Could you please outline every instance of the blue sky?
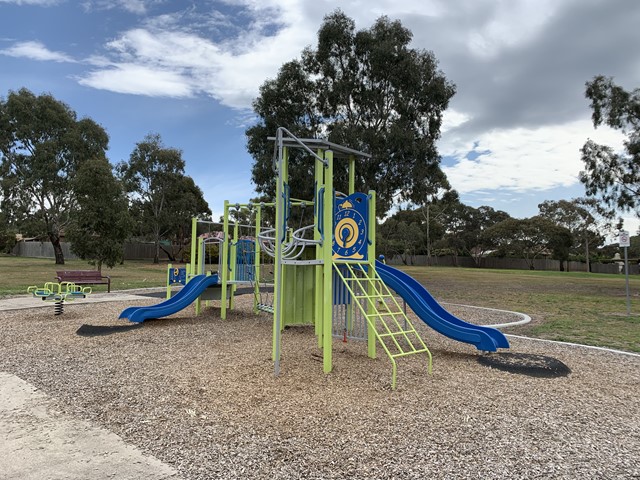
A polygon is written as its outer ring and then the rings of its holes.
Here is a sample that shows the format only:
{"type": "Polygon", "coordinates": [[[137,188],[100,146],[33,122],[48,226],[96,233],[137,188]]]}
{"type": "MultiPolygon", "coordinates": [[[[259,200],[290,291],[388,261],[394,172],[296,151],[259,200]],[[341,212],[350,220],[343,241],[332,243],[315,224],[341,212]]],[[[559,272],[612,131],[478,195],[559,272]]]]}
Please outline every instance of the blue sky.
{"type": "MultiPolygon", "coordinates": [[[[464,202],[473,206],[488,205],[519,217],[535,215],[540,201],[584,195],[576,176],[582,167],[578,150],[588,138],[620,148],[623,136],[606,128],[592,129],[588,104],[584,97],[584,82],[599,74],[611,76],[628,90],[640,86],[640,3],[633,0],[474,0],[354,0],[340,1],[268,0],[180,1],[158,0],[0,0],[0,97],[23,86],[38,94],[48,92],[69,105],[78,115],[91,117],[106,129],[110,137],[109,159],[114,163],[125,160],[147,133],[160,133],[165,145],[182,149],[188,173],[202,189],[215,215],[219,215],[224,200],[245,201],[254,195],[250,180],[251,158],[246,152],[244,130],[253,121],[250,106],[264,80],[274,77],[283,63],[297,57],[305,46],[313,45],[323,16],[339,7],[356,21],[357,28],[367,28],[382,14],[402,21],[414,34],[413,47],[433,50],[445,75],[458,87],[447,114],[439,147],[446,173],[464,202]]],[[[635,232],[638,222],[629,220],[625,226],[635,232]]]]}

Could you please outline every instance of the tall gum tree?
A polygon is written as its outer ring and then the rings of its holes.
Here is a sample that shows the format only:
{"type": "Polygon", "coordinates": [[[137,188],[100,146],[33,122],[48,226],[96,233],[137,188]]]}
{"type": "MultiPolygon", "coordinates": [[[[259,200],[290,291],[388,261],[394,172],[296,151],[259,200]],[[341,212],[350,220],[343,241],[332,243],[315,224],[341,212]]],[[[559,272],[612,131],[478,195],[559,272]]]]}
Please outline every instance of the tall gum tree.
{"type": "Polygon", "coordinates": [[[212,214],[200,188],[184,173],[185,165],[181,150],[164,146],[159,134],[150,134],[137,144],[128,161],[119,163],[117,169],[130,201],[134,219],[138,221],[140,234],[151,237],[155,246],[154,263],[159,263],[161,241],[175,235],[176,230],[188,223],[192,217],[212,214]]]}
{"type": "MultiPolygon", "coordinates": [[[[252,178],[258,193],[274,197],[275,185],[272,164],[273,145],[266,138],[274,135],[278,126],[284,126],[300,137],[321,138],[372,154],[372,158],[357,164],[356,188],[360,190],[375,189],[377,193],[377,212],[382,218],[397,199],[421,203],[426,196],[449,186],[440,164],[436,143],[439,137],[443,114],[456,88],[438,68],[438,62],[432,52],[409,48],[413,34],[399,22],[381,16],[370,28],[357,31],[353,20],[338,10],[325,17],[318,33],[317,48],[305,48],[300,58],[284,64],[275,78],[265,82],[253,104],[259,122],[247,130],[248,149],[254,159],[252,178]]],[[[291,156],[289,174],[293,197],[310,199],[313,195],[313,162],[303,158],[302,152],[294,151],[291,156]]],[[[344,188],[347,184],[346,162],[335,162],[336,188],[344,188]]]]}
{"type": "Polygon", "coordinates": [[[591,269],[590,256],[593,251],[604,243],[605,238],[600,231],[606,231],[608,227],[602,221],[597,213],[596,199],[576,198],[571,200],[545,201],[538,205],[540,216],[549,219],[558,225],[566,228],[572,233],[573,239],[572,253],[578,254],[584,253],[588,273],[591,269]]]}
{"type": "Polygon", "coordinates": [[[49,94],[36,95],[24,88],[16,92],[10,91],[6,99],[0,99],[0,182],[3,192],[3,209],[8,217],[28,223],[31,231],[48,237],[53,247],[56,264],[64,264],[64,257],[60,242],[65,229],[73,219],[76,205],[72,187],[72,180],[80,165],[92,158],[104,158],[108,145],[108,135],[102,127],[89,118],[78,120],[75,111],[49,94]]]}
{"type": "Polygon", "coordinates": [[[128,201],[121,184],[114,176],[112,166],[106,158],[96,158],[85,162],[79,169],[75,177],[73,186],[78,208],[75,218],[67,232],[67,236],[71,243],[71,250],[81,258],[86,260],[100,271],[103,265],[111,268],[123,259],[124,241],[130,236],[132,224],[128,209],[128,201]]]}
{"type": "Polygon", "coordinates": [[[640,217],[640,88],[629,91],[615,84],[611,77],[597,76],[591,81],[586,83],[585,95],[591,102],[592,120],[595,127],[605,124],[624,133],[627,137],[624,143],[624,151],[618,152],[608,146],[599,144],[589,139],[581,149],[585,170],[580,173],[580,180],[584,185],[588,196],[597,198],[604,207],[608,208],[611,216],[617,211],[633,211],[640,217]]]}

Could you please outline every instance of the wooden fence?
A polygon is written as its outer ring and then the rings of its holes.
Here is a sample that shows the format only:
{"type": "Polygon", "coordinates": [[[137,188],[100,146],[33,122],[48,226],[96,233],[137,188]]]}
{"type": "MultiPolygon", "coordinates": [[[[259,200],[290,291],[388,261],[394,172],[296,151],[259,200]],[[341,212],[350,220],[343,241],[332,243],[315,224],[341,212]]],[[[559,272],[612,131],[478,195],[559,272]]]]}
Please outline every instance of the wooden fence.
{"type": "MultiPolygon", "coordinates": [[[[416,255],[404,258],[396,256],[387,259],[387,263],[394,265],[410,265],[423,266],[427,265],[475,268],[477,266],[473,258],[460,256],[434,256],[416,255]]],[[[50,242],[19,242],[14,248],[12,253],[17,256],[41,258],[54,258],[53,248],[50,242]]],[[[505,269],[530,270],[526,259],[488,257],[480,258],[480,268],[495,269],[505,269]]],[[[154,259],[155,245],[146,243],[124,243],[124,260],[137,260],[154,259]]],[[[591,263],[591,273],[624,273],[622,262],[618,263],[591,263]]],[[[534,259],[533,264],[535,270],[552,271],[560,271],[560,261],[551,259],[534,259]]],[[[581,271],[586,272],[587,268],[585,262],[570,261],[565,263],[565,271],[581,271]]],[[[65,259],[78,259],[78,257],[70,251],[70,243],[61,242],[62,249],[65,259]]],[[[640,273],[640,267],[636,264],[630,264],[629,269],[630,274],[636,275],[640,273]]],[[[169,261],[168,257],[165,252],[160,250],[160,261],[169,261]]]]}
{"type": "MultiPolygon", "coordinates": [[[[501,269],[530,270],[529,265],[525,259],[511,258],[482,257],[477,265],[473,258],[460,256],[436,256],[417,255],[409,257],[394,256],[385,260],[392,265],[411,265],[422,266],[426,265],[474,268],[501,269]]],[[[624,273],[622,262],[614,263],[591,263],[591,273],[624,273]]],[[[534,270],[551,271],[560,271],[560,261],[551,259],[533,259],[534,270]]],[[[587,266],[585,262],[570,261],[564,263],[565,271],[578,271],[587,272],[587,266]]],[[[638,264],[629,264],[629,274],[640,274],[640,269],[638,264]]]]}
{"type": "MultiPolygon", "coordinates": [[[[11,252],[17,256],[40,258],[54,258],[53,245],[49,242],[28,241],[30,242],[18,242],[11,252]]],[[[153,244],[141,243],[124,243],[124,260],[136,260],[153,259],[155,254],[155,247],[153,244]]],[[[66,242],[60,242],[65,259],[73,260],[79,258],[70,251],[70,243],[66,242]]],[[[160,250],[160,261],[169,261],[168,257],[164,251],[160,250]]]]}

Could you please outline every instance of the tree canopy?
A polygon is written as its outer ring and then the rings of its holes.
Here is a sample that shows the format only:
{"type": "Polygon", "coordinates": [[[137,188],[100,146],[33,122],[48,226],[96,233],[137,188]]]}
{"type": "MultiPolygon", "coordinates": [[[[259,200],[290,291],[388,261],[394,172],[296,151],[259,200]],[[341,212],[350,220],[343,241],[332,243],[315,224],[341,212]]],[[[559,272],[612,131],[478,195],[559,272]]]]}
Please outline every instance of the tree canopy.
{"type": "Polygon", "coordinates": [[[523,219],[509,218],[493,225],[486,230],[487,237],[492,238],[495,245],[503,255],[518,257],[524,258],[528,264],[530,269],[534,269],[534,260],[545,254],[551,254],[553,258],[561,261],[561,269],[563,269],[563,262],[569,258],[569,250],[573,241],[571,233],[567,228],[558,225],[546,218],[539,216],[523,219]]]}
{"type": "Polygon", "coordinates": [[[130,236],[132,223],[129,215],[127,199],[123,191],[121,183],[114,177],[111,165],[106,158],[95,158],[87,161],[79,169],[73,181],[73,189],[77,203],[78,209],[67,232],[67,238],[71,245],[71,250],[81,258],[87,260],[101,270],[103,263],[111,268],[123,258],[124,241],[130,236]]]}
{"type": "Polygon", "coordinates": [[[159,263],[160,241],[169,237],[177,238],[181,231],[183,237],[192,217],[211,213],[200,189],[184,172],[185,164],[180,150],[164,146],[159,134],[150,134],[137,144],[128,162],[122,162],[116,167],[130,197],[134,217],[138,223],[139,233],[150,236],[156,247],[154,263],[159,263]]]}
{"type": "Polygon", "coordinates": [[[615,152],[613,148],[599,144],[589,139],[581,149],[585,170],[580,173],[580,180],[585,186],[587,195],[599,198],[605,206],[609,208],[612,215],[615,210],[634,210],[640,217],[640,88],[629,92],[615,84],[611,77],[597,76],[591,81],[586,83],[586,97],[591,100],[592,120],[595,127],[605,124],[626,134],[623,152],[615,152]]]}
{"type": "Polygon", "coordinates": [[[408,263],[414,254],[426,254],[428,258],[432,253],[431,241],[434,248],[438,255],[449,254],[455,256],[464,255],[472,257],[476,265],[480,266],[482,257],[495,248],[494,238],[486,234],[492,226],[510,218],[507,213],[488,206],[471,207],[460,202],[458,197],[454,190],[452,195],[447,195],[438,200],[413,209],[401,208],[378,227],[377,247],[386,256],[400,255],[403,262],[408,263]]]}
{"type": "MultiPolygon", "coordinates": [[[[275,79],[268,80],[261,86],[259,96],[252,105],[260,121],[247,130],[248,148],[254,159],[252,178],[258,192],[273,197],[275,186],[271,160],[274,146],[266,139],[274,134],[279,126],[284,126],[299,137],[321,138],[372,154],[372,158],[358,163],[356,185],[357,190],[376,189],[379,216],[383,216],[397,198],[421,203],[425,196],[450,186],[440,167],[440,159],[436,146],[440,133],[443,113],[456,89],[438,68],[438,62],[432,52],[408,48],[413,34],[399,22],[381,16],[371,28],[357,31],[353,20],[338,10],[326,16],[319,30],[317,48],[305,48],[300,59],[290,61],[281,67],[275,79]]],[[[293,197],[310,199],[313,195],[313,164],[296,151],[290,158],[290,182],[293,197]]],[[[335,168],[336,186],[347,185],[345,162],[337,162],[335,168]]]]}
{"type": "Polygon", "coordinates": [[[570,231],[573,238],[571,253],[578,255],[584,254],[587,265],[587,271],[589,271],[591,253],[603,244],[605,239],[601,232],[605,227],[599,220],[596,210],[596,203],[595,199],[577,198],[570,200],[546,201],[538,205],[541,216],[570,231]]]}
{"type": "Polygon", "coordinates": [[[104,129],[88,117],[78,120],[75,112],[49,94],[36,95],[24,88],[17,92],[10,92],[6,100],[0,100],[0,182],[3,193],[2,209],[8,220],[14,224],[22,224],[34,234],[47,236],[53,245],[56,264],[64,264],[64,258],[59,237],[71,222],[77,206],[71,186],[72,179],[82,164],[92,159],[104,159],[108,144],[108,137],[104,129]]]}

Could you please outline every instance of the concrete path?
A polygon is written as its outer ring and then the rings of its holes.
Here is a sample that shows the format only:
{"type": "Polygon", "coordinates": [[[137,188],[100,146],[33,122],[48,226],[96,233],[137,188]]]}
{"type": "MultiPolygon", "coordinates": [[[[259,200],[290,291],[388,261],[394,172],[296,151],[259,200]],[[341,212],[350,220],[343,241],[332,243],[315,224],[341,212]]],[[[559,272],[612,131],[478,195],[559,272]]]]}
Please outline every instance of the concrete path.
{"type": "MultiPolygon", "coordinates": [[[[148,298],[148,294],[153,293],[159,294],[167,290],[163,288],[150,288],[150,289],[130,291],[120,291],[108,293],[96,293],[88,295],[86,298],[65,302],[65,304],[82,304],[121,301],[137,301],[143,298],[148,298]]],[[[9,298],[0,299],[0,311],[7,310],[15,310],[33,308],[41,308],[46,307],[53,308],[53,302],[48,301],[44,301],[40,298],[28,294],[9,298]]],[[[162,301],[159,297],[158,301],[162,301]]]]}
{"type": "MultiPolygon", "coordinates": [[[[15,480],[100,480],[107,479],[130,480],[179,480],[178,474],[173,468],[127,444],[117,435],[84,421],[74,419],[55,410],[50,399],[32,385],[9,373],[0,372],[0,478],[15,480]]],[[[77,299],[74,303],[98,303],[102,302],[140,300],[147,294],[160,289],[149,289],[144,291],[101,293],[92,294],[84,299],[77,299]]],[[[52,307],[52,303],[29,295],[0,299],[0,311],[52,307]]]]}
{"type": "Polygon", "coordinates": [[[11,374],[0,371],[0,477],[15,480],[109,479],[128,480],[179,480],[177,473],[173,468],[127,444],[118,436],[102,428],[95,427],[88,422],[71,418],[55,410],[50,399],[30,384],[11,374]]]}

